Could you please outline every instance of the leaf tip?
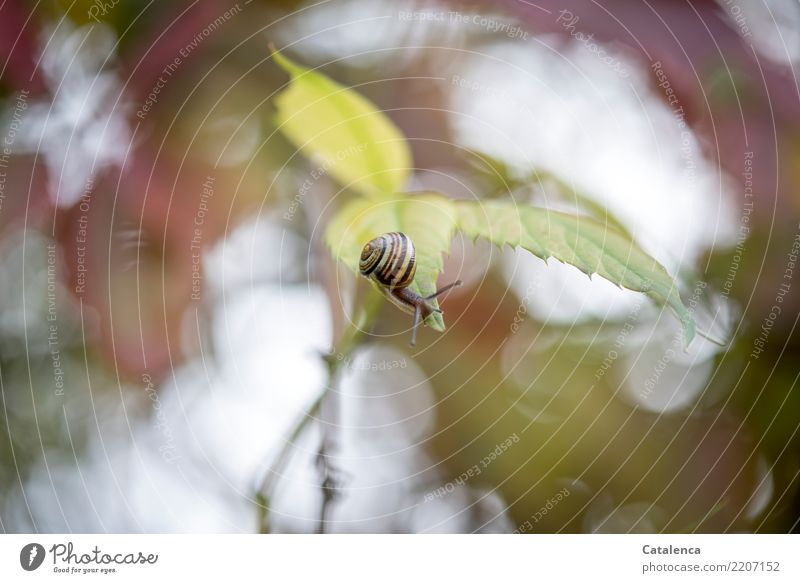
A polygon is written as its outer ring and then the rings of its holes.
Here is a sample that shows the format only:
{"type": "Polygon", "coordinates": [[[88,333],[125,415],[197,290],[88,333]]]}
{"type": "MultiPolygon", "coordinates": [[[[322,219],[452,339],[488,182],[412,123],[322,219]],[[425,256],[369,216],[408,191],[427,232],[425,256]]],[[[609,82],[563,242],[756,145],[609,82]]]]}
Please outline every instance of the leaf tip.
{"type": "Polygon", "coordinates": [[[296,77],[305,71],[305,69],[298,65],[278,51],[274,44],[271,42],[267,45],[271,52],[270,56],[275,62],[275,63],[292,77],[296,77]]]}
{"type": "Polygon", "coordinates": [[[445,327],[442,315],[438,312],[434,312],[426,318],[425,323],[429,328],[438,332],[445,332],[445,327]]]}

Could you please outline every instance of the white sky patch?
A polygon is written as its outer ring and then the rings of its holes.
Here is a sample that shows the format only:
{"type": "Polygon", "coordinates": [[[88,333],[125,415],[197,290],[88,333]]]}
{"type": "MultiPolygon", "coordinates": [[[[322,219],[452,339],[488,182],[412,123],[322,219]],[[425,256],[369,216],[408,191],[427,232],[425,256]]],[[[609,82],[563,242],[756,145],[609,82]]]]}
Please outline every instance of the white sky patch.
{"type": "Polygon", "coordinates": [[[756,465],[755,488],[746,507],[745,517],[749,520],[756,520],[766,509],[769,503],[773,499],[775,492],[775,482],[772,467],[766,457],[759,455],[756,465]]]}
{"type": "Polygon", "coordinates": [[[209,163],[230,167],[243,164],[252,159],[261,142],[262,137],[258,120],[241,115],[228,115],[215,118],[203,125],[202,130],[204,140],[198,141],[209,163]]]}
{"type": "Polygon", "coordinates": [[[360,0],[339,0],[330,3],[316,5],[312,8],[298,13],[276,32],[285,44],[298,42],[305,55],[316,61],[325,62],[348,56],[347,64],[364,67],[378,66],[383,71],[403,69],[414,59],[423,55],[425,59],[451,58],[450,51],[431,51],[424,47],[429,44],[440,46],[459,46],[463,43],[469,28],[450,24],[449,13],[454,8],[410,0],[373,0],[367,3],[360,0]]]}
{"type": "Polygon", "coordinates": [[[60,207],[70,207],[80,198],[92,178],[104,168],[122,162],[131,139],[131,132],[126,119],[124,106],[117,101],[121,90],[120,80],[110,67],[116,62],[113,56],[114,35],[107,27],[94,25],[73,29],[66,23],[62,23],[57,29],[46,29],[41,38],[41,68],[50,97],[50,101],[41,101],[32,103],[25,117],[25,133],[19,144],[28,152],[37,152],[44,158],[49,174],[49,195],[60,207]]]}
{"type": "Polygon", "coordinates": [[[757,52],[762,56],[777,64],[792,66],[800,62],[800,4],[795,0],[717,0],[733,28],[740,34],[744,43],[753,45],[757,52]]]}
{"type": "Polygon", "coordinates": [[[227,235],[225,239],[206,252],[203,259],[204,272],[214,275],[206,280],[209,291],[216,296],[243,286],[248,287],[255,286],[267,282],[278,282],[295,281],[300,276],[306,276],[306,267],[304,263],[307,253],[307,243],[295,232],[280,223],[280,218],[274,213],[265,212],[234,227],[227,235]],[[271,250],[272,258],[268,261],[263,257],[266,249],[271,250]],[[303,261],[302,267],[297,266],[303,261]]]}

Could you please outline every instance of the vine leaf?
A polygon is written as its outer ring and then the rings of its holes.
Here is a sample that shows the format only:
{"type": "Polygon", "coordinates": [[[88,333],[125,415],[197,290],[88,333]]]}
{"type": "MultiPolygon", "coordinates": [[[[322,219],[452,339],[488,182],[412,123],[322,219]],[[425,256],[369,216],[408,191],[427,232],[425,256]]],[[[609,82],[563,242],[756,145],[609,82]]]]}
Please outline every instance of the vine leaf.
{"type": "MultiPolygon", "coordinates": [[[[399,231],[409,236],[413,242],[416,250],[417,271],[410,289],[422,296],[428,296],[436,292],[438,275],[443,269],[443,253],[448,252],[456,226],[456,213],[453,201],[432,193],[411,194],[401,195],[379,201],[358,198],[351,201],[338,211],[329,224],[325,236],[326,242],[334,258],[341,261],[357,274],[361,250],[365,244],[375,237],[388,232],[399,231]]],[[[424,322],[436,331],[444,331],[444,323],[441,313],[434,312],[424,322]]],[[[432,300],[437,307],[436,300],[432,300]]]]}
{"type": "Polygon", "coordinates": [[[659,304],[669,306],[682,323],[685,346],[689,345],[695,335],[695,322],[690,312],[682,302],[676,285],[664,267],[646,253],[631,239],[618,231],[590,218],[524,205],[518,205],[510,201],[490,201],[481,203],[472,201],[454,201],[459,229],[472,238],[482,237],[501,247],[505,245],[524,248],[544,260],[551,257],[572,265],[591,276],[594,272],[622,287],[645,293],[659,304]]]}
{"type": "Polygon", "coordinates": [[[358,93],[335,82],[324,75],[296,64],[276,51],[272,55],[274,61],[291,76],[290,84],[273,99],[277,110],[275,121],[277,126],[290,142],[329,173],[341,185],[373,198],[391,195],[403,189],[408,181],[413,160],[406,138],[390,119],[371,102],[358,93]]]}

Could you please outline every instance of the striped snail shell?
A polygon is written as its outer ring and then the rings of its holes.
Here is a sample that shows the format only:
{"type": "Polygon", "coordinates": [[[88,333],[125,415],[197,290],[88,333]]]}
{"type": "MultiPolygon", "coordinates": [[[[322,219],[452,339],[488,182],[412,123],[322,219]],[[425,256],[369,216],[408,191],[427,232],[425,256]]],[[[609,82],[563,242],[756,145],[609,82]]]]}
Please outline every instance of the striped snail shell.
{"type": "Polygon", "coordinates": [[[411,346],[416,344],[417,327],[432,314],[441,311],[432,300],[450,289],[462,285],[460,280],[447,285],[430,295],[423,297],[411,290],[409,286],[413,282],[416,271],[416,259],[414,246],[408,236],[399,232],[392,232],[378,236],[367,243],[362,250],[359,265],[361,274],[375,282],[381,292],[396,306],[406,312],[414,315],[412,329],[411,346]]]}
{"type": "Polygon", "coordinates": [[[410,285],[414,278],[416,270],[416,263],[415,250],[412,242],[408,236],[399,232],[392,232],[378,236],[367,243],[362,250],[359,266],[361,274],[382,286],[390,288],[404,288],[410,285]]]}

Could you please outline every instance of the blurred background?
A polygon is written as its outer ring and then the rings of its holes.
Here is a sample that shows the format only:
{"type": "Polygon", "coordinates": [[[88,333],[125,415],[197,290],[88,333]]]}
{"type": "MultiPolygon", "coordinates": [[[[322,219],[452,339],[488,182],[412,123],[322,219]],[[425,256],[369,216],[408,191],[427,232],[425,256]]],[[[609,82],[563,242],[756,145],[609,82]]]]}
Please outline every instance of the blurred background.
{"type": "Polygon", "coordinates": [[[328,515],[331,532],[786,532],[798,530],[800,457],[797,323],[800,312],[800,89],[800,5],[794,0],[659,2],[365,0],[197,2],[6,0],[0,8],[0,528],[6,532],[314,532],[321,500],[315,457],[324,425],[313,419],[293,442],[292,431],[330,381],[324,359],[345,312],[339,298],[357,285],[351,272],[337,271],[321,242],[325,223],[347,195],[282,137],[273,123],[272,98],[289,79],[269,58],[269,44],[374,100],[408,136],[415,160],[411,190],[436,190],[454,198],[505,198],[617,220],[678,279],[700,330],[728,347],[700,338],[684,351],[676,319],[640,296],[561,264],[456,238],[440,282],[465,281],[443,301],[448,329],[443,335],[424,328],[415,349],[408,346],[408,316],[386,305],[371,339],[340,367],[337,468],[343,486],[328,515]]]}

